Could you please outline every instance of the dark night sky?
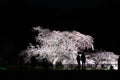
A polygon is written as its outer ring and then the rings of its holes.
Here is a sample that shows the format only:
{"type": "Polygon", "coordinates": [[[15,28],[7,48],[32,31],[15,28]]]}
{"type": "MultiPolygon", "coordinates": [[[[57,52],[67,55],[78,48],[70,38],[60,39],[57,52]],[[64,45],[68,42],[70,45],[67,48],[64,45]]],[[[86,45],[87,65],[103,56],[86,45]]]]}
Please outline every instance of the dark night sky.
{"type": "Polygon", "coordinates": [[[95,39],[95,47],[98,48],[102,48],[109,51],[115,51],[118,55],[119,53],[119,31],[118,27],[120,26],[119,21],[119,5],[118,7],[119,2],[114,1],[110,0],[97,0],[99,1],[93,0],[71,0],[73,1],[67,0],[41,0],[24,0],[16,1],[10,0],[12,1],[7,0],[3,0],[1,1],[0,2],[0,29],[0,37],[1,50],[2,48],[0,55],[4,57],[5,55],[6,57],[15,56],[20,51],[25,48],[28,43],[28,42],[32,42],[33,36],[33,35],[30,31],[30,30],[33,26],[37,26],[48,27],[51,29],[62,30],[75,30],[79,31],[84,34],[88,34],[94,37],[95,39]]]}

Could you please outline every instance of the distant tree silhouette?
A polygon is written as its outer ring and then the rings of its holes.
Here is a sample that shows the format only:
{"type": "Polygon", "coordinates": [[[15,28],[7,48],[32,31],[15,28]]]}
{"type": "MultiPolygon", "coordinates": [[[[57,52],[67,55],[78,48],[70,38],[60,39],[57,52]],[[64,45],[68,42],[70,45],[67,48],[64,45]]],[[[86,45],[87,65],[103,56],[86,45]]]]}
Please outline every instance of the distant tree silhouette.
{"type": "Polygon", "coordinates": [[[47,70],[49,65],[49,64],[46,58],[44,58],[43,61],[43,65],[45,70],[47,70]]]}
{"type": "Polygon", "coordinates": [[[18,60],[19,64],[18,62],[20,69],[23,69],[24,61],[24,56],[22,55],[20,55],[18,59],[20,60],[18,60]]]}
{"type": "Polygon", "coordinates": [[[36,65],[37,61],[35,56],[32,56],[31,59],[31,70],[35,70],[36,65]]]}

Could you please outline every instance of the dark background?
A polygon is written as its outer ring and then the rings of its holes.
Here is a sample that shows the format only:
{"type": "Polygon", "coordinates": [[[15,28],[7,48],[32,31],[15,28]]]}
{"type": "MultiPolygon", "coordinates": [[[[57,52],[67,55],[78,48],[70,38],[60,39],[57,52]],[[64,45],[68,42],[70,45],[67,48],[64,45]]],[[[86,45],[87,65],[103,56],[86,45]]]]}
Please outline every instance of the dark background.
{"type": "Polygon", "coordinates": [[[28,0],[16,0],[18,1],[10,0],[4,0],[0,1],[0,45],[1,49],[0,54],[0,58],[2,58],[6,60],[14,60],[20,51],[25,49],[29,42],[33,42],[34,38],[34,35],[31,31],[32,27],[41,26],[45,28],[48,28],[52,30],[54,29],[57,30],[76,30],[84,34],[86,34],[90,35],[94,38],[95,44],[95,48],[97,49],[101,49],[101,48],[108,51],[114,51],[116,54],[120,54],[119,45],[119,32],[120,34],[119,28],[120,24],[119,23],[120,16],[119,15],[119,4],[120,3],[115,0],[56,0],[28,0]]]}

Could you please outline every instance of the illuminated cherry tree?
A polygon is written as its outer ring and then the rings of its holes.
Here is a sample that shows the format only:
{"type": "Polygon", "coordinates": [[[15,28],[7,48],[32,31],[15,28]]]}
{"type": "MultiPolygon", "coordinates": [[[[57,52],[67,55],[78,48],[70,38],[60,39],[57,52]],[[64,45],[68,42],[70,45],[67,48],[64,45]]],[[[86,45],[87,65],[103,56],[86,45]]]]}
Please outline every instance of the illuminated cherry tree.
{"type": "Polygon", "coordinates": [[[27,57],[25,58],[25,62],[29,62],[31,60],[29,60],[31,56],[39,54],[39,58],[38,56],[37,59],[40,60],[43,58],[47,58],[47,60],[54,64],[56,64],[56,62],[61,62],[63,64],[77,64],[76,59],[76,57],[78,50],[79,47],[79,50],[91,49],[94,50],[93,42],[93,38],[91,36],[82,34],[80,32],[74,31],[68,32],[70,31],[54,31],[56,30],[50,31],[49,29],[45,29],[41,27],[35,27],[34,26],[33,31],[37,31],[39,35],[35,36],[36,42],[39,44],[33,45],[30,43],[27,49],[28,50],[23,51],[23,53],[27,53],[27,57]]]}

